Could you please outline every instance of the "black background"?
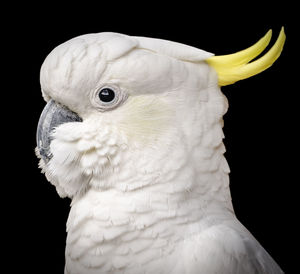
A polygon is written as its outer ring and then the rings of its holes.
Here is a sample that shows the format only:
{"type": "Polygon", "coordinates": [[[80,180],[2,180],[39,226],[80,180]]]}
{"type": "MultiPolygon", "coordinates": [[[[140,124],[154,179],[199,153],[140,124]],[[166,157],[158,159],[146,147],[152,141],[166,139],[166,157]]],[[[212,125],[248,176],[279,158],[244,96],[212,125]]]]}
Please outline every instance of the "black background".
{"type": "Polygon", "coordinates": [[[73,2],[63,8],[61,4],[48,3],[41,6],[18,6],[2,10],[3,14],[9,13],[3,24],[3,58],[8,64],[2,66],[5,71],[5,88],[2,92],[9,97],[2,100],[2,136],[4,140],[2,144],[5,148],[4,174],[8,174],[2,183],[8,185],[9,191],[2,191],[3,213],[5,217],[4,227],[8,232],[3,234],[3,241],[8,239],[5,257],[11,273],[23,272],[38,273],[63,273],[65,240],[65,225],[69,210],[70,200],[59,198],[53,186],[48,183],[37,167],[38,161],[34,155],[35,141],[35,132],[39,116],[45,104],[40,93],[39,80],[39,69],[45,57],[57,45],[75,36],[87,33],[107,31],[166,39],[188,44],[214,53],[218,55],[232,53],[250,46],[260,38],[272,27],[273,31],[272,45],[275,40],[283,24],[286,28],[287,40],[282,55],[270,69],[252,78],[221,88],[229,101],[229,110],[225,116],[225,143],[227,150],[225,155],[231,168],[230,180],[234,207],[238,218],[252,233],[279,264],[286,273],[293,273],[297,252],[293,247],[297,245],[297,198],[299,153],[298,146],[299,135],[298,130],[298,78],[297,63],[299,59],[295,51],[298,32],[293,8],[287,2],[264,8],[253,3],[249,6],[242,3],[232,6],[213,3],[210,7],[184,2],[166,4],[150,2],[135,4],[104,3],[102,2],[81,4],[76,11],[72,9],[77,3],[73,2]]]}

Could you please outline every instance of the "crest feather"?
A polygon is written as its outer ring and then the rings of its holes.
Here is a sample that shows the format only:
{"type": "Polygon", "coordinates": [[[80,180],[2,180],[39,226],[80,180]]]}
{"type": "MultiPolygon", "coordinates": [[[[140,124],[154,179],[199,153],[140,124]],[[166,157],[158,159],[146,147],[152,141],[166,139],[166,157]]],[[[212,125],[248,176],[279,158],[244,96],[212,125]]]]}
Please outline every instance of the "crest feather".
{"type": "Polygon", "coordinates": [[[206,60],[208,64],[212,66],[216,71],[218,75],[219,81],[219,85],[223,86],[235,83],[237,81],[245,79],[255,75],[267,69],[277,60],[281,53],[285,42],[286,37],[284,31],[283,26],[282,28],[276,42],[270,50],[264,55],[258,59],[252,62],[251,61],[261,53],[268,45],[270,41],[272,34],[272,30],[269,30],[266,35],[262,38],[254,45],[246,49],[233,54],[219,56],[215,56],[211,57],[206,60]]]}

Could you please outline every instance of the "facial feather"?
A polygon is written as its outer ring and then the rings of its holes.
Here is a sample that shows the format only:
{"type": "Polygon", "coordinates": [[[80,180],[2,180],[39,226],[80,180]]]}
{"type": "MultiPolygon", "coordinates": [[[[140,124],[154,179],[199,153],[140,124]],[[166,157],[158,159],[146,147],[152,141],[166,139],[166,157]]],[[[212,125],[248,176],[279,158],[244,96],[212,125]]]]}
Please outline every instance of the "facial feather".
{"type": "Polygon", "coordinates": [[[152,142],[156,139],[161,135],[171,126],[172,118],[174,115],[172,108],[169,103],[164,96],[146,95],[142,95],[138,96],[130,97],[126,104],[120,111],[120,119],[117,118],[118,122],[118,127],[127,135],[129,140],[132,140],[138,142],[146,143],[152,142]]]}

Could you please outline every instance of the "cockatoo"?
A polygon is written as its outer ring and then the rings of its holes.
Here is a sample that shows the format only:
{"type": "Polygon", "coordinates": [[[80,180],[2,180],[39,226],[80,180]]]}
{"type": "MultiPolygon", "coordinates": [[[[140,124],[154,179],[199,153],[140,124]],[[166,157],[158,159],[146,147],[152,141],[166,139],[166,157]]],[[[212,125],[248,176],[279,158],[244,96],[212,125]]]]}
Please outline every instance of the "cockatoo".
{"type": "Polygon", "coordinates": [[[271,49],[259,59],[250,62],[267,47],[271,37],[271,30],[255,44],[247,49],[230,55],[216,56],[206,51],[182,44],[165,40],[130,36],[109,32],[83,35],[72,39],[56,47],[46,58],[41,68],[40,78],[42,93],[47,104],[42,113],[38,124],[36,153],[40,159],[39,165],[60,196],[72,198],[71,207],[67,223],[67,233],[65,256],[65,274],[125,273],[173,273],[177,274],[198,273],[208,274],[217,273],[284,273],[261,245],[237,219],[232,206],[229,184],[229,168],[224,156],[225,148],[223,142],[223,118],[228,106],[226,98],[219,88],[254,75],[271,66],[281,53],[285,39],[283,27],[277,40],[271,49]]]}

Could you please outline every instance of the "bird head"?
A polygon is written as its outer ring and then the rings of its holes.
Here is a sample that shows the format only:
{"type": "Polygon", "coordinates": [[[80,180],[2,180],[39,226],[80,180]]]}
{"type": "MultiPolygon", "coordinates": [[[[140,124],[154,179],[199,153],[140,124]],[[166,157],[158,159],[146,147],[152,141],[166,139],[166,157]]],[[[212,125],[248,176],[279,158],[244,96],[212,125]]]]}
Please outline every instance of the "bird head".
{"type": "Polygon", "coordinates": [[[74,197],[83,193],[90,188],[108,189],[115,188],[126,191],[170,181],[180,173],[179,171],[199,160],[209,150],[215,150],[222,141],[222,118],[227,109],[227,102],[219,87],[249,77],[265,69],[279,57],[284,41],[283,30],[273,48],[262,58],[247,64],[266,47],[270,38],[270,32],[255,45],[244,51],[228,56],[217,56],[202,50],[170,41],[141,37],[134,37],[116,33],[103,33],[83,35],[70,40],[56,47],[46,58],[41,68],[40,79],[43,96],[47,103],[42,113],[38,124],[36,153],[40,160],[40,166],[50,182],[55,185],[60,196],[74,197]]]}

